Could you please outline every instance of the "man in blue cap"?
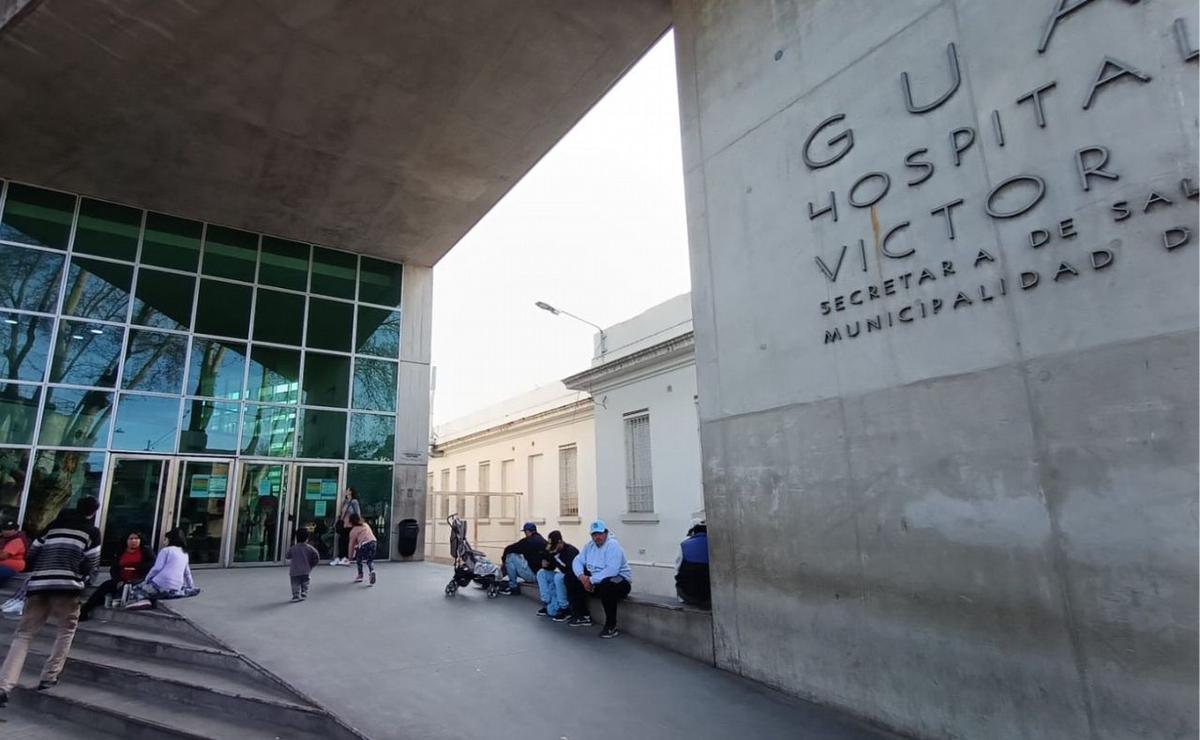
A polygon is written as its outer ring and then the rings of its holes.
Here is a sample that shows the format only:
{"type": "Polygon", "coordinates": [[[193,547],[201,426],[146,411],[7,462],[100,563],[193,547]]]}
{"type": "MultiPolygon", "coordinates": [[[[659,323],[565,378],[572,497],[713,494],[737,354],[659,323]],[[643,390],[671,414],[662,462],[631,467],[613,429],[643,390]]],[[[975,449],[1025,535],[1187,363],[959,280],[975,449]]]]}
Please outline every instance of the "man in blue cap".
{"type": "MultiPolygon", "coordinates": [[[[600,598],[605,612],[605,625],[598,637],[609,639],[618,637],[617,620],[618,603],[631,592],[632,572],[620,543],[612,536],[603,520],[596,520],[590,526],[591,540],[574,560],[572,564],[574,572],[581,582],[585,591],[600,598]]],[[[571,626],[582,626],[585,622],[572,620],[571,626]]],[[[590,624],[590,617],[585,623],[590,624]]]]}
{"type": "Polygon", "coordinates": [[[500,592],[509,595],[519,595],[519,578],[531,583],[536,582],[536,573],[541,568],[542,560],[546,546],[546,541],[537,531],[536,525],[531,522],[527,522],[522,526],[523,538],[507,546],[502,553],[502,569],[508,578],[509,588],[500,592]]]}

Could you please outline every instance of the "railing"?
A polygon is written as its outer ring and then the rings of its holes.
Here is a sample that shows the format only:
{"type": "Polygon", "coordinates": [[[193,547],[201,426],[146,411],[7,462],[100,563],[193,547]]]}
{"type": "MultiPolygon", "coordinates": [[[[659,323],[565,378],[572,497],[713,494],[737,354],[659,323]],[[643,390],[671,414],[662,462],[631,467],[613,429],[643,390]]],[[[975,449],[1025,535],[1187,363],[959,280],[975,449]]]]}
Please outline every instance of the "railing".
{"type": "Polygon", "coordinates": [[[449,514],[456,513],[466,522],[468,539],[474,548],[485,553],[488,558],[498,563],[503,548],[518,538],[523,514],[523,492],[493,493],[489,492],[428,491],[425,530],[425,559],[430,560],[450,561],[454,558],[450,550],[450,528],[446,520],[449,514]],[[486,510],[488,517],[479,517],[481,509],[486,510]]]}

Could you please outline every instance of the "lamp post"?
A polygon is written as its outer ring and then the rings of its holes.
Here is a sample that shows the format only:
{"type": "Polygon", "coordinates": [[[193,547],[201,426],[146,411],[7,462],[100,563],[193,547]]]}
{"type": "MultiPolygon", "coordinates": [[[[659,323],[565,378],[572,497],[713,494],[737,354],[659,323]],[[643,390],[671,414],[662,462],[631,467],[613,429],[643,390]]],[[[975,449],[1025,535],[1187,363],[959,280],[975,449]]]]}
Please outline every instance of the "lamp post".
{"type": "Polygon", "coordinates": [[[534,305],[538,308],[549,312],[555,315],[564,315],[573,318],[594,328],[599,332],[600,340],[600,355],[604,356],[607,350],[606,343],[607,335],[603,328],[596,324],[564,310],[556,308],[542,301],[537,301],[534,305]]]}

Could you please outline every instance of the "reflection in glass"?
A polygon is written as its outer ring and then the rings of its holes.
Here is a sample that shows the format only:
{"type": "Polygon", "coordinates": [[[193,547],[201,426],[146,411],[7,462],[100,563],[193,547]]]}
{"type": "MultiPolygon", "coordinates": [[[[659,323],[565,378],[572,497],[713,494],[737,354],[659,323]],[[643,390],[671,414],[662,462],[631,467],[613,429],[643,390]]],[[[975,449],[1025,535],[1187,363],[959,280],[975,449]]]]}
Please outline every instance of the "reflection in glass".
{"type": "Polygon", "coordinates": [[[297,409],[292,406],[269,406],[254,404],[246,404],[242,429],[241,454],[249,456],[290,457],[293,453],[297,422],[297,409]]]}
{"type": "Polygon", "coordinates": [[[350,356],[330,355],[306,351],[302,403],[309,405],[339,407],[344,408],[348,401],[348,384],[350,368],[350,356]]]}
{"type": "Polygon", "coordinates": [[[303,420],[300,447],[297,457],[336,459],[345,457],[346,412],[304,409],[302,413],[303,420]]]}
{"type": "Polygon", "coordinates": [[[20,385],[13,383],[7,383],[0,387],[0,444],[31,444],[38,409],[40,402],[40,386],[32,385],[20,385]]]}
{"type": "Polygon", "coordinates": [[[59,254],[7,245],[0,245],[0,307],[13,308],[52,314],[56,309],[64,257],[59,254]]]}
{"type": "Polygon", "coordinates": [[[39,450],[32,466],[29,491],[24,519],[25,532],[40,536],[60,512],[75,505],[83,496],[101,497],[101,484],[106,454],[101,452],[39,450]]]}
{"type": "Polygon", "coordinates": [[[68,275],[68,283],[61,314],[110,321],[124,322],[128,306],[133,268],[128,265],[78,257],[71,259],[68,275]]]}
{"type": "Polygon", "coordinates": [[[259,289],[255,309],[254,328],[253,339],[260,341],[298,346],[301,344],[304,319],[304,296],[285,292],[259,289]]]}
{"type": "Polygon", "coordinates": [[[199,293],[195,326],[195,333],[246,338],[248,333],[252,287],[211,280],[202,279],[199,293]]]}
{"type": "Polygon", "coordinates": [[[328,560],[333,553],[339,489],[340,467],[334,466],[301,465],[298,477],[297,503],[294,509],[296,515],[295,522],[297,528],[305,528],[310,532],[309,543],[317,549],[322,560],[328,560]]]}
{"type": "Polygon", "coordinates": [[[352,487],[358,492],[364,518],[375,533],[378,540],[377,558],[382,559],[390,555],[390,527],[392,495],[392,465],[350,464],[347,468],[347,486],[352,487]]]}
{"type": "Polygon", "coordinates": [[[394,459],[395,436],[395,418],[390,415],[366,414],[352,414],[349,453],[350,459],[365,460],[390,461],[394,459]]]}
{"type": "Polygon", "coordinates": [[[41,381],[44,376],[50,347],[51,319],[23,314],[0,312],[0,377],[8,379],[41,381]]]}
{"type": "Polygon", "coordinates": [[[143,268],[139,269],[131,323],[158,328],[177,330],[187,330],[191,322],[195,277],[180,274],[143,268]]]}
{"type": "Polygon", "coordinates": [[[24,489],[28,467],[30,451],[26,449],[0,449],[0,520],[18,520],[21,496],[24,489]]]}
{"type": "Polygon", "coordinates": [[[190,395],[223,399],[240,399],[246,360],[246,347],[244,343],[219,340],[198,338],[193,340],[186,390],[190,395]]]}
{"type": "Polygon", "coordinates": [[[203,258],[202,274],[250,282],[254,281],[257,261],[258,234],[210,225],[206,230],[203,258]]]}
{"type": "Polygon", "coordinates": [[[124,342],[124,328],[102,324],[93,324],[81,321],[70,321],[60,320],[49,376],[50,382],[92,386],[110,387],[115,385],[119,358],[124,342]]]}
{"type": "Polygon", "coordinates": [[[196,272],[198,265],[203,225],[198,222],[150,212],[147,216],[140,263],[192,272],[196,272]]]}
{"type": "MultiPolygon", "coordinates": [[[[241,466],[241,482],[238,499],[237,525],[233,556],[234,562],[272,562],[282,559],[279,537],[283,516],[282,505],[286,495],[287,466],[279,464],[265,464],[251,463],[241,466]]],[[[284,548],[290,546],[290,532],[285,532],[284,548]]]]}
{"type": "Polygon", "coordinates": [[[179,417],[179,400],[175,398],[129,394],[121,394],[119,401],[111,446],[115,449],[170,453],[175,451],[175,439],[179,417]]]}
{"type": "Polygon", "coordinates": [[[180,453],[216,453],[233,454],[237,448],[237,435],[239,415],[239,404],[209,401],[200,399],[185,399],[179,446],[180,453]]]}
{"type": "Polygon", "coordinates": [[[363,256],[360,269],[358,301],[389,306],[399,306],[401,301],[401,284],[402,266],[397,263],[388,262],[363,256]]]}
{"type": "Polygon", "coordinates": [[[187,539],[189,558],[192,564],[208,564],[220,562],[220,554],[225,521],[227,497],[232,484],[229,477],[231,472],[229,463],[197,461],[185,461],[179,477],[175,524],[183,530],[187,539]]]}
{"type": "Polygon", "coordinates": [[[73,250],[77,252],[131,261],[136,259],[138,238],[141,226],[141,211],[136,209],[105,202],[84,198],[81,203],[73,250]]]}
{"type": "Polygon", "coordinates": [[[397,377],[397,363],[360,358],[355,361],[354,375],[353,406],[356,409],[378,411],[396,411],[397,377]]]}
{"type": "Polygon", "coordinates": [[[153,549],[162,535],[154,518],[158,510],[159,497],[168,476],[168,461],[152,459],[117,458],[112,467],[109,500],[106,507],[101,557],[103,564],[110,564],[125,547],[125,541],[129,533],[134,532],[141,534],[143,544],[153,549]]]}
{"type": "Polygon", "coordinates": [[[355,352],[394,359],[399,356],[400,332],[400,311],[391,311],[362,306],[358,307],[355,352]]]}
{"type": "Polygon", "coordinates": [[[348,303],[311,298],[308,317],[306,343],[308,347],[346,352],[350,351],[353,316],[353,305],[348,303]]]}
{"type": "Polygon", "coordinates": [[[113,396],[111,392],[100,390],[51,387],[47,389],[38,441],[40,445],[75,447],[105,447],[108,442],[113,396]]]}
{"type": "Polygon", "coordinates": [[[0,220],[0,239],[25,244],[63,249],[67,249],[74,212],[75,199],[73,195],[10,183],[5,201],[3,216],[0,220]]]}
{"type": "Polygon", "coordinates": [[[255,345],[251,351],[251,358],[247,381],[247,398],[270,403],[296,403],[298,395],[300,368],[300,351],[255,345]]]}
{"type": "Polygon", "coordinates": [[[313,246],[312,262],[311,292],[329,296],[351,299],[355,298],[355,284],[357,256],[353,254],[313,246]]]}
{"type": "Polygon", "coordinates": [[[183,381],[186,350],[186,336],[136,329],[131,331],[123,370],[122,389],[179,394],[183,381]]]}
{"type": "Polygon", "coordinates": [[[261,260],[258,279],[259,284],[304,291],[307,287],[309,260],[309,245],[278,239],[273,237],[263,236],[262,241],[261,260]]]}

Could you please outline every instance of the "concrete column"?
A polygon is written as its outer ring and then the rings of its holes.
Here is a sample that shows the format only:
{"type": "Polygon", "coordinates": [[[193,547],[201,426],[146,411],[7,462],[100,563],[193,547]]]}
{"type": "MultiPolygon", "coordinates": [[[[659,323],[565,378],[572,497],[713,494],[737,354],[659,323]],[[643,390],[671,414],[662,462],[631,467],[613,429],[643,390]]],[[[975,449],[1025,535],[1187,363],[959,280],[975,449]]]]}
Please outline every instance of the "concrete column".
{"type": "Polygon", "coordinates": [[[674,5],[691,256],[706,508],[712,550],[716,659],[719,666],[921,737],[1064,738],[1186,737],[1197,731],[1197,253],[1197,7],[1186,0],[1139,3],[779,0],[769,3],[676,0],[674,5]]]}
{"type": "Polygon", "coordinates": [[[403,296],[401,326],[401,344],[397,406],[396,447],[393,506],[393,526],[403,518],[414,518],[421,524],[422,530],[416,553],[411,558],[401,558],[394,547],[392,555],[395,559],[422,560],[426,497],[426,481],[429,437],[432,288],[432,268],[405,265],[403,275],[403,296]]]}

